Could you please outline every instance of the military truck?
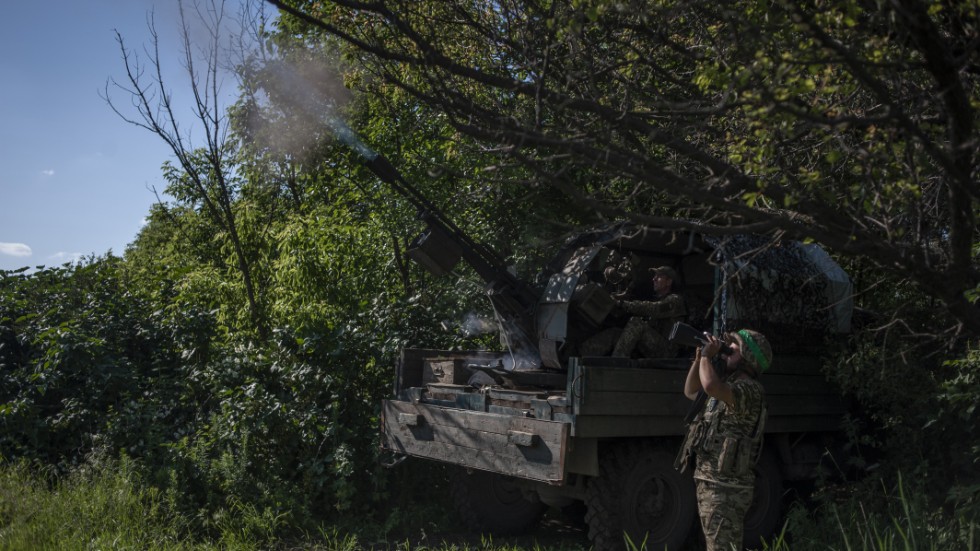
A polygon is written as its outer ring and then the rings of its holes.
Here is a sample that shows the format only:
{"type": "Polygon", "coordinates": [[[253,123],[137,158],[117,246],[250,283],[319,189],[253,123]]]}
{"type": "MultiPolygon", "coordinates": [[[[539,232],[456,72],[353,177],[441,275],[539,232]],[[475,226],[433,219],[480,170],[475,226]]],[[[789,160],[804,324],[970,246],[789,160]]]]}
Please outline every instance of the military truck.
{"type": "Polygon", "coordinates": [[[518,278],[496,252],[469,237],[412,186],[383,157],[362,144],[346,129],[338,135],[362,153],[369,168],[417,207],[426,228],[414,241],[407,254],[434,275],[446,276],[463,260],[482,278],[500,333],[501,351],[405,349],[396,364],[393,398],[383,401],[382,446],[396,454],[453,465],[452,494],[461,518],[476,531],[507,534],[522,532],[534,526],[546,508],[583,509],[595,549],[624,549],[627,537],[636,547],[680,549],[695,531],[696,507],[692,477],[673,468],[691,405],[681,390],[694,350],[685,348],[669,358],[590,356],[580,353],[589,336],[626,324],[614,297],[625,293],[635,299],[651,292],[644,274],[654,266],[672,266],[688,309],[686,323],[715,334],[748,326],[766,334],[774,348],[773,368],[761,378],[769,400],[764,449],[757,467],[755,500],[746,520],[746,544],[753,545],[776,530],[785,482],[809,479],[838,430],[847,405],[821,373],[820,349],[826,339],[850,330],[851,284],[846,273],[818,246],[749,235],[714,237],[701,233],[693,222],[681,230],[619,223],[583,231],[567,240],[534,283],[518,278]],[[632,286],[609,280],[604,273],[610,264],[632,276],[632,286]]]}

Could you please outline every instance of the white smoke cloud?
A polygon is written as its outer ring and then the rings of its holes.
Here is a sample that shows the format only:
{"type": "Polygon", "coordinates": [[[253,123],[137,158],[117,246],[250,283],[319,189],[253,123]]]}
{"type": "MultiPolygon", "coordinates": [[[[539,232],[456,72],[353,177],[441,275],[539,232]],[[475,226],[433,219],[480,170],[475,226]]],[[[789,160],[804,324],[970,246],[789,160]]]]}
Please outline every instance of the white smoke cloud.
{"type": "Polygon", "coordinates": [[[21,243],[12,243],[0,242],[0,254],[17,257],[28,257],[33,254],[32,250],[28,245],[21,243]]]}
{"type": "Polygon", "coordinates": [[[46,169],[41,171],[41,174],[46,177],[51,177],[55,175],[55,171],[52,169],[46,169]]]}
{"type": "Polygon", "coordinates": [[[267,74],[263,80],[262,106],[269,110],[255,113],[249,123],[259,142],[272,150],[300,159],[318,150],[317,145],[328,135],[345,142],[363,156],[370,157],[376,155],[359,140],[341,119],[343,108],[350,99],[350,92],[344,87],[340,62],[332,59],[316,61],[298,61],[276,60],[267,62],[262,71],[267,74]]]}
{"type": "Polygon", "coordinates": [[[486,334],[497,331],[498,327],[497,323],[493,320],[480,316],[474,313],[468,313],[464,318],[460,325],[461,329],[466,336],[472,336],[486,334]]]}

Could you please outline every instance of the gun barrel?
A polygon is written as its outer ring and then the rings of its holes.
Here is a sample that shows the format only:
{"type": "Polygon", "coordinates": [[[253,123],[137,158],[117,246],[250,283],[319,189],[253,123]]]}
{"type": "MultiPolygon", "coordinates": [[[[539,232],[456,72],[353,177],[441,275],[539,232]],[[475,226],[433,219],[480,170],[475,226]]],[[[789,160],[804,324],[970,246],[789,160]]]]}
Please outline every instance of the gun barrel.
{"type": "Polygon", "coordinates": [[[504,317],[515,321],[519,332],[531,335],[533,324],[533,312],[537,304],[537,296],[528,285],[509,272],[504,259],[489,247],[475,241],[458,227],[427,198],[406,180],[385,157],[365,143],[334,111],[332,103],[314,92],[302,93],[313,88],[302,76],[285,63],[269,65],[276,78],[270,79],[267,84],[275,92],[288,98],[315,120],[321,121],[337,139],[344,143],[359,155],[368,169],[411,203],[428,226],[428,231],[416,240],[419,245],[430,237],[428,245],[410,256],[435,274],[450,272],[461,257],[470,264],[487,285],[495,309],[499,306],[505,309],[504,317]]]}

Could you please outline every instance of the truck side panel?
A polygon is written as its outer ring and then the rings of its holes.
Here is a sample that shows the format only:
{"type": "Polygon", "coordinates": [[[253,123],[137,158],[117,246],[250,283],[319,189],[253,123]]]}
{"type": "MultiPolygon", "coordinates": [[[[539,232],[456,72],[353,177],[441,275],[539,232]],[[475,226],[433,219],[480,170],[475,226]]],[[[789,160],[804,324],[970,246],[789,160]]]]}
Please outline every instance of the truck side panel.
{"type": "MultiPolygon", "coordinates": [[[[580,364],[571,366],[575,382],[569,386],[574,422],[572,432],[573,437],[618,437],[681,436],[685,430],[683,419],[692,404],[682,395],[687,366],[679,362],[641,369],[600,364],[598,359],[587,358],[580,364]]],[[[779,357],[773,371],[762,376],[761,380],[766,389],[769,416],[766,426],[766,433],[829,431],[839,430],[841,417],[847,410],[846,404],[821,372],[818,359],[803,356],[779,357]]]]}
{"type": "Polygon", "coordinates": [[[848,410],[848,405],[837,388],[827,380],[821,369],[822,359],[816,355],[782,355],[777,354],[770,371],[762,375],[760,379],[765,388],[769,415],[766,425],[766,434],[789,433],[822,432],[840,431],[842,418],[848,410]]]}
{"type": "Polygon", "coordinates": [[[383,414],[385,444],[388,449],[405,454],[433,459],[457,465],[555,484],[562,483],[565,473],[564,459],[569,436],[569,424],[560,422],[465,410],[401,401],[385,400],[383,414]]]}
{"type": "Polygon", "coordinates": [[[683,434],[684,428],[683,418],[690,404],[682,393],[686,370],[679,368],[683,362],[669,368],[654,367],[641,369],[608,365],[611,361],[606,357],[604,365],[599,365],[600,359],[586,359],[580,364],[574,366],[577,382],[571,386],[571,398],[574,421],[573,436],[589,438],[643,436],[667,436],[683,434]],[[589,365],[590,360],[594,361],[597,365],[589,365]]]}

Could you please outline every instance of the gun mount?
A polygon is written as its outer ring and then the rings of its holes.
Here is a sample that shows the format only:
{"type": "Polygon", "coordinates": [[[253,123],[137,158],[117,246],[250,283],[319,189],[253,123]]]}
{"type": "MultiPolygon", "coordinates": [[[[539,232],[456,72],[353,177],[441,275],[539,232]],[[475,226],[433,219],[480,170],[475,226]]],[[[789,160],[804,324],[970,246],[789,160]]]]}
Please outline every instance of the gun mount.
{"type": "MultiPolygon", "coordinates": [[[[541,367],[563,371],[569,358],[578,354],[582,340],[602,329],[624,323],[614,316],[616,305],[602,269],[614,262],[629,261],[632,293],[649,293],[638,275],[657,265],[673,266],[682,275],[689,312],[689,321],[699,328],[719,332],[734,323],[753,326],[774,335],[780,343],[797,343],[817,332],[846,332],[849,328],[851,307],[849,278],[818,246],[790,242],[773,247],[754,235],[718,238],[687,231],[669,230],[619,223],[579,233],[568,240],[545,270],[549,281],[540,293],[510,272],[503,257],[484,244],[475,241],[402,176],[386,158],[357,141],[368,168],[415,207],[427,228],[411,242],[407,255],[435,276],[450,274],[461,259],[471,266],[482,280],[510,354],[506,369],[533,370],[541,367]]],[[[348,140],[356,138],[348,128],[348,140]]]]}
{"type": "Polygon", "coordinates": [[[674,282],[683,288],[688,309],[688,323],[717,334],[734,325],[751,326],[770,335],[786,349],[812,342],[815,334],[848,332],[851,312],[850,280],[819,246],[790,242],[773,245],[761,237],[743,235],[721,238],[690,232],[617,223],[579,233],[568,240],[545,270],[549,280],[540,292],[511,273],[501,255],[467,235],[401,175],[384,156],[372,151],[366,162],[369,169],[415,206],[427,227],[411,244],[407,255],[435,276],[449,274],[461,259],[470,265],[483,280],[510,356],[505,368],[523,370],[545,369],[564,370],[570,357],[580,356],[582,341],[601,330],[625,323],[616,313],[616,301],[604,268],[616,262],[628,264],[629,293],[640,296],[651,292],[642,276],[653,266],[672,266],[683,280],[674,282]]]}

